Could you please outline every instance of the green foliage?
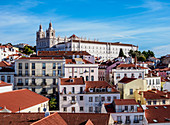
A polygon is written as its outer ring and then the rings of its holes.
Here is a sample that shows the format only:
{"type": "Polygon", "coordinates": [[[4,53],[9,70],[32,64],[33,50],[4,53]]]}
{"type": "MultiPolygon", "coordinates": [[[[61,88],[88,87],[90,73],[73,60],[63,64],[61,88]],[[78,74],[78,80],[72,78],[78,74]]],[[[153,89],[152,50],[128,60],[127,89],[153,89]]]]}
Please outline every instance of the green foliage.
{"type": "Polygon", "coordinates": [[[28,55],[33,53],[33,51],[27,46],[25,46],[23,50],[23,54],[24,53],[28,55]]]}
{"type": "Polygon", "coordinates": [[[149,51],[143,51],[142,53],[146,58],[147,59],[150,57],[155,57],[155,55],[153,51],[147,50],[149,51]]]}
{"type": "Polygon", "coordinates": [[[56,106],[57,103],[55,98],[53,96],[50,100],[50,109],[54,109],[58,106],[56,106]]]}
{"type": "Polygon", "coordinates": [[[121,49],[123,48],[120,48],[119,55],[119,57],[126,57],[124,54],[123,50],[121,49]]]}
{"type": "Polygon", "coordinates": [[[146,61],[146,57],[144,55],[140,55],[138,58],[138,61],[143,61],[141,62],[146,61]]]}

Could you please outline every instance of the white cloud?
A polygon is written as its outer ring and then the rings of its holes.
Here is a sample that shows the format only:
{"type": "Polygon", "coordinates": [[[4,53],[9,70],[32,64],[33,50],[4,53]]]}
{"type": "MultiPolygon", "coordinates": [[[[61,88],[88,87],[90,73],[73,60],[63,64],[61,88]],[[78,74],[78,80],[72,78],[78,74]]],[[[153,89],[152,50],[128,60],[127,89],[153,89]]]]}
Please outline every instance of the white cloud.
{"type": "Polygon", "coordinates": [[[163,56],[167,54],[170,54],[170,44],[166,45],[165,45],[152,48],[151,50],[153,50],[157,57],[163,56]]]}

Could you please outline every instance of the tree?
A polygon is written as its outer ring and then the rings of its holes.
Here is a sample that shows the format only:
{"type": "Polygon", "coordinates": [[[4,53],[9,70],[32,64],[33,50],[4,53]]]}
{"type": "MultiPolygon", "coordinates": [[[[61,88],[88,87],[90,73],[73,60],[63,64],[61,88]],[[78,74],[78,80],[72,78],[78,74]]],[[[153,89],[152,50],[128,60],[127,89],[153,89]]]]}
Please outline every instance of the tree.
{"type": "Polygon", "coordinates": [[[123,50],[121,49],[123,48],[120,48],[119,55],[119,57],[126,57],[124,54],[123,50]]]}
{"type": "Polygon", "coordinates": [[[23,52],[24,53],[28,55],[33,53],[33,51],[27,46],[25,46],[23,52]]]}
{"type": "Polygon", "coordinates": [[[56,106],[57,103],[55,98],[53,96],[50,100],[50,109],[54,109],[58,106],[56,106]]]}
{"type": "Polygon", "coordinates": [[[143,61],[141,62],[146,61],[146,57],[144,55],[140,55],[138,58],[138,61],[143,61]]]}
{"type": "Polygon", "coordinates": [[[142,53],[146,58],[147,59],[150,57],[154,57],[155,55],[153,51],[147,50],[149,51],[143,51],[142,53]]]}

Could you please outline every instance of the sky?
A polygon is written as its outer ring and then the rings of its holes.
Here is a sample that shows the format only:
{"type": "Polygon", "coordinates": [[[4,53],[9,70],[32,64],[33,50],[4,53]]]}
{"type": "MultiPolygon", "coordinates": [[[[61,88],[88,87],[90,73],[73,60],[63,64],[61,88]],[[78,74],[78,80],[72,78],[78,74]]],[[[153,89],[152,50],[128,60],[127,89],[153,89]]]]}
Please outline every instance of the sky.
{"type": "Polygon", "coordinates": [[[41,23],[44,31],[48,28],[50,20],[56,32],[56,36],[67,37],[71,36],[73,33],[80,37],[94,39],[98,39],[99,41],[110,42],[116,42],[127,43],[131,44],[138,45],[140,51],[147,50],[151,50],[155,53],[156,57],[159,57],[170,53],[170,0],[47,0],[0,0],[0,43],[4,44],[10,42],[13,44],[22,43],[27,43],[31,45],[35,45],[36,33],[41,23]]]}

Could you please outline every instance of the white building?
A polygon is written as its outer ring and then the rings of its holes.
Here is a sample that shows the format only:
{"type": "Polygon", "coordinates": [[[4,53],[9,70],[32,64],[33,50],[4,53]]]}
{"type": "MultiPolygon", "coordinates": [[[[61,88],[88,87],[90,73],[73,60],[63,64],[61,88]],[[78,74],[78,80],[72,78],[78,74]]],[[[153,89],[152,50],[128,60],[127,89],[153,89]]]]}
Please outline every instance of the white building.
{"type": "Polygon", "coordinates": [[[0,93],[12,91],[13,89],[13,88],[12,84],[7,83],[0,80],[0,93]]]}
{"type": "Polygon", "coordinates": [[[9,45],[2,45],[4,46],[0,46],[0,61],[1,61],[6,58],[10,55],[15,54],[19,54],[19,50],[16,48],[9,45]]]}
{"type": "Polygon", "coordinates": [[[15,73],[14,69],[8,68],[4,68],[0,69],[0,80],[5,82],[8,83],[12,84],[13,86],[14,82],[14,73],[15,73]]]}
{"type": "Polygon", "coordinates": [[[59,95],[60,108],[60,112],[67,112],[86,113],[92,113],[96,112],[97,113],[101,112],[101,107],[103,103],[110,103],[115,99],[119,99],[120,97],[120,95],[118,91],[112,86],[106,82],[104,81],[87,81],[85,82],[83,78],[61,78],[60,81],[59,85],[59,89],[60,97],[59,95]]]}
{"type": "Polygon", "coordinates": [[[21,89],[23,90],[17,90],[8,92],[0,93],[0,112],[19,113],[22,112],[44,112],[49,111],[48,104],[49,99],[38,94],[26,89],[21,89]]]}
{"type": "Polygon", "coordinates": [[[165,90],[169,92],[170,92],[170,81],[166,81],[164,85],[163,83],[163,90],[165,90]]]}
{"type": "Polygon", "coordinates": [[[56,94],[57,88],[58,80],[60,77],[64,77],[65,75],[64,69],[65,59],[64,59],[60,57],[22,57],[15,62],[15,81],[14,88],[17,89],[21,89],[26,88],[31,90],[39,94],[46,95],[56,94]]]}
{"type": "Polygon", "coordinates": [[[84,80],[87,81],[98,81],[98,64],[94,64],[84,59],[78,58],[74,58],[76,59],[65,59],[65,78],[75,78],[84,77],[84,80]]]}
{"type": "Polygon", "coordinates": [[[130,44],[125,44],[118,42],[114,43],[108,42],[100,42],[96,40],[89,40],[77,37],[77,36],[73,34],[71,37],[67,38],[68,37],[63,38],[57,37],[55,35],[55,31],[52,27],[52,25],[50,22],[48,30],[46,30],[46,34],[45,36],[45,31],[44,33],[41,24],[37,33],[36,38],[36,43],[37,51],[41,51],[45,50],[49,51],[50,50],[71,51],[86,51],[92,55],[93,55],[98,58],[102,58],[104,60],[113,59],[117,57],[118,57],[120,49],[122,49],[125,55],[129,57],[128,53],[130,50],[134,50],[134,51],[138,50],[138,46],[137,46],[130,44]]]}
{"type": "Polygon", "coordinates": [[[147,90],[158,89],[156,90],[161,90],[161,77],[157,76],[153,76],[149,77],[145,77],[145,78],[147,82],[147,90]]]}
{"type": "Polygon", "coordinates": [[[102,113],[110,113],[112,118],[113,118],[115,124],[121,124],[138,125],[145,125],[146,123],[146,121],[144,111],[141,105],[134,100],[136,99],[116,99],[112,102],[114,103],[106,104],[104,104],[102,108],[102,113]]]}
{"type": "Polygon", "coordinates": [[[117,82],[119,81],[123,78],[125,77],[130,78],[139,78],[144,79],[145,75],[147,72],[148,71],[145,71],[146,68],[132,64],[121,64],[117,66],[116,69],[112,69],[110,72],[110,82],[114,83],[115,84],[119,83],[117,82]]]}

